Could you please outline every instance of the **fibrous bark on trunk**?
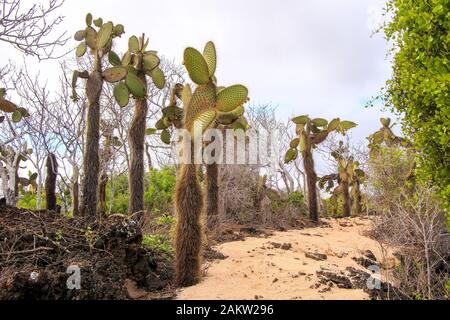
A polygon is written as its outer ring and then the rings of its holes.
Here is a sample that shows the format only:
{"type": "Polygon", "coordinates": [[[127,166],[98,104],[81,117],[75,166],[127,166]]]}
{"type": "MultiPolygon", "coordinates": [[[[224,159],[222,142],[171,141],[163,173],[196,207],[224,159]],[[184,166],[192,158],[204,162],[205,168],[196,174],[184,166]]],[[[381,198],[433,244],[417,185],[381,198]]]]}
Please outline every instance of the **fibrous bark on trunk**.
{"type": "MultiPolygon", "coordinates": [[[[130,146],[130,158],[129,181],[129,189],[130,193],[129,204],[129,213],[132,214],[138,213],[142,215],[144,211],[144,177],[145,173],[144,158],[144,151],[145,153],[144,145],[146,125],[146,120],[148,109],[147,101],[146,98],[136,99],[134,117],[129,131],[128,138],[130,146]]],[[[146,84],[146,79],[143,71],[139,71],[138,76],[146,84]]]]}
{"type": "Polygon", "coordinates": [[[48,210],[52,210],[52,211],[56,210],[57,203],[56,194],[56,187],[57,173],[58,167],[56,157],[53,153],[49,153],[47,158],[46,165],[47,172],[45,182],[45,186],[46,208],[48,210]]]}
{"type": "Polygon", "coordinates": [[[319,218],[318,212],[317,197],[316,182],[317,184],[317,176],[314,169],[314,162],[312,152],[307,150],[303,152],[303,162],[305,170],[308,189],[308,204],[310,220],[313,222],[318,222],[319,218]]]}
{"type": "Polygon", "coordinates": [[[97,215],[97,191],[99,172],[99,160],[100,118],[100,99],[103,82],[101,71],[101,65],[100,58],[97,56],[95,60],[95,65],[94,69],[87,79],[86,90],[88,101],[88,108],[86,122],[86,139],[83,163],[83,168],[84,178],[82,186],[82,198],[80,211],[82,215],[95,219],[97,215]]]}
{"type": "Polygon", "coordinates": [[[219,177],[218,172],[219,168],[217,162],[212,164],[206,164],[206,207],[207,227],[209,231],[214,230],[217,226],[219,219],[218,214],[219,192],[219,177]]]}

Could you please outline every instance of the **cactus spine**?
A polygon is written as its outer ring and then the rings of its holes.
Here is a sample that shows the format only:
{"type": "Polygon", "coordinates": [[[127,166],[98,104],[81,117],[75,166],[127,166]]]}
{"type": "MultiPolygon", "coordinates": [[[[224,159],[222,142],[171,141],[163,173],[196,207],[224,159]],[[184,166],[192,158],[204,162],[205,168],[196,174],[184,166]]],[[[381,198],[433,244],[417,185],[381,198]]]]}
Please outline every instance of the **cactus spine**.
{"type": "MultiPolygon", "coordinates": [[[[191,148],[190,156],[184,148],[183,155],[185,159],[182,164],[177,179],[175,198],[175,203],[177,219],[175,244],[176,250],[176,281],[178,285],[183,286],[193,285],[199,280],[200,272],[200,257],[202,242],[202,230],[201,217],[204,207],[203,194],[197,177],[197,165],[192,161],[195,153],[193,147],[194,143],[205,130],[210,127],[217,121],[219,112],[231,112],[247,101],[248,89],[240,85],[228,87],[221,91],[217,90],[216,79],[214,75],[216,67],[216,55],[214,46],[212,42],[207,42],[203,54],[193,48],[186,48],[184,52],[184,64],[192,81],[198,85],[193,94],[191,94],[190,86],[186,84],[181,95],[184,107],[184,128],[190,132],[192,139],[189,143],[191,148]]],[[[165,126],[171,125],[166,121],[165,126]]],[[[185,141],[185,148],[189,147],[185,141]]]]}
{"type": "Polygon", "coordinates": [[[58,165],[55,155],[53,153],[49,153],[47,158],[46,165],[47,172],[46,176],[45,185],[46,207],[49,210],[56,210],[57,201],[56,196],[56,185],[58,165]]]}
{"type": "Polygon", "coordinates": [[[317,180],[317,175],[314,168],[313,149],[315,148],[327,138],[330,133],[335,131],[344,134],[348,130],[356,126],[356,124],[350,121],[341,121],[338,117],[329,122],[326,120],[321,118],[311,119],[308,115],[304,115],[293,118],[292,120],[296,125],[296,132],[299,137],[291,141],[290,148],[286,153],[285,158],[286,163],[296,160],[300,151],[303,158],[303,163],[306,175],[307,183],[308,197],[309,217],[311,221],[317,223],[319,220],[317,194],[316,186],[317,180]]]}
{"type": "Polygon", "coordinates": [[[74,71],[72,84],[73,88],[72,98],[77,101],[76,85],[78,77],[86,79],[86,94],[88,101],[86,128],[86,138],[83,163],[84,180],[82,186],[82,198],[80,211],[82,215],[87,216],[91,219],[97,218],[97,192],[99,173],[100,105],[100,100],[104,79],[111,82],[102,71],[102,61],[104,56],[110,52],[114,38],[122,35],[124,31],[121,24],[114,26],[112,22],[103,23],[102,19],[97,19],[94,24],[98,27],[97,31],[92,25],[93,19],[90,13],[86,17],[86,29],[75,32],[74,39],[81,42],[76,50],[77,57],[82,57],[86,52],[89,47],[93,60],[93,68],[89,74],[87,71],[74,71]]]}

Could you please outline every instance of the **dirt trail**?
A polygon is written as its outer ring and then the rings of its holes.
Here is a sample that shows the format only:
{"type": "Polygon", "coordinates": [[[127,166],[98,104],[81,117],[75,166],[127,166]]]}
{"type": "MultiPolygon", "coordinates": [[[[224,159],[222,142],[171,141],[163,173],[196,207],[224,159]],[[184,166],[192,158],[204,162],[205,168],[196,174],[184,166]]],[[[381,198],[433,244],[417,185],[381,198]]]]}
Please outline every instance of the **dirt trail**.
{"type": "Polygon", "coordinates": [[[351,289],[339,288],[331,283],[319,284],[319,279],[316,272],[325,269],[344,270],[348,267],[353,267],[359,270],[368,271],[351,258],[363,257],[365,250],[371,250],[378,260],[381,261],[381,249],[375,241],[363,235],[363,231],[370,227],[370,220],[358,218],[327,221],[331,227],[310,228],[277,233],[267,238],[248,238],[243,241],[230,242],[219,245],[215,248],[229,258],[204,263],[206,275],[198,285],[184,289],[179,292],[178,299],[301,299],[369,299],[369,295],[361,289],[351,289]],[[318,260],[306,257],[304,253],[321,253],[327,256],[325,260],[318,260]]]}

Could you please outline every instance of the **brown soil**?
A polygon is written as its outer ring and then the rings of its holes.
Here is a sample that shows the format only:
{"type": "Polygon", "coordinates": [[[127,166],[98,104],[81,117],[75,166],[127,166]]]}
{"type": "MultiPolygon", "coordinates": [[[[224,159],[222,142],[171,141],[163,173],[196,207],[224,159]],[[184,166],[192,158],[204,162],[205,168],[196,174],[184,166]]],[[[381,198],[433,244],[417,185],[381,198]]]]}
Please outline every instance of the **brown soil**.
{"type": "Polygon", "coordinates": [[[148,292],[147,298],[170,298],[174,291],[171,281],[173,274],[172,258],[162,253],[152,251],[141,246],[142,236],[140,227],[136,221],[117,217],[103,221],[101,225],[95,224],[88,227],[84,219],[80,218],[69,219],[57,213],[48,211],[29,211],[0,205],[0,299],[124,299],[135,298],[126,283],[134,283],[134,288],[148,292]],[[81,289],[68,290],[66,282],[70,274],[65,272],[70,265],[79,266],[81,273],[81,289]]]}

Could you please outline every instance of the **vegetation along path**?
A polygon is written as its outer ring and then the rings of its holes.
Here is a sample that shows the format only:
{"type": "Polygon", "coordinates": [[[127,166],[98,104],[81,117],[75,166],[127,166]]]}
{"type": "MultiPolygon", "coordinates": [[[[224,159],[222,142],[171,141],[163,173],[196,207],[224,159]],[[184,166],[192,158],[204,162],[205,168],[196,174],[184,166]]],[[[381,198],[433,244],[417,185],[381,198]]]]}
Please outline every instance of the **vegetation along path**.
{"type": "Polygon", "coordinates": [[[362,218],[349,218],[336,220],[326,220],[325,226],[275,233],[267,238],[247,238],[243,241],[223,243],[214,248],[226,256],[226,259],[204,262],[204,278],[199,284],[181,290],[178,295],[178,299],[370,299],[371,291],[367,290],[367,278],[372,269],[371,265],[380,265],[387,269],[396,261],[383,253],[380,244],[363,234],[370,229],[370,220],[362,218]]]}

